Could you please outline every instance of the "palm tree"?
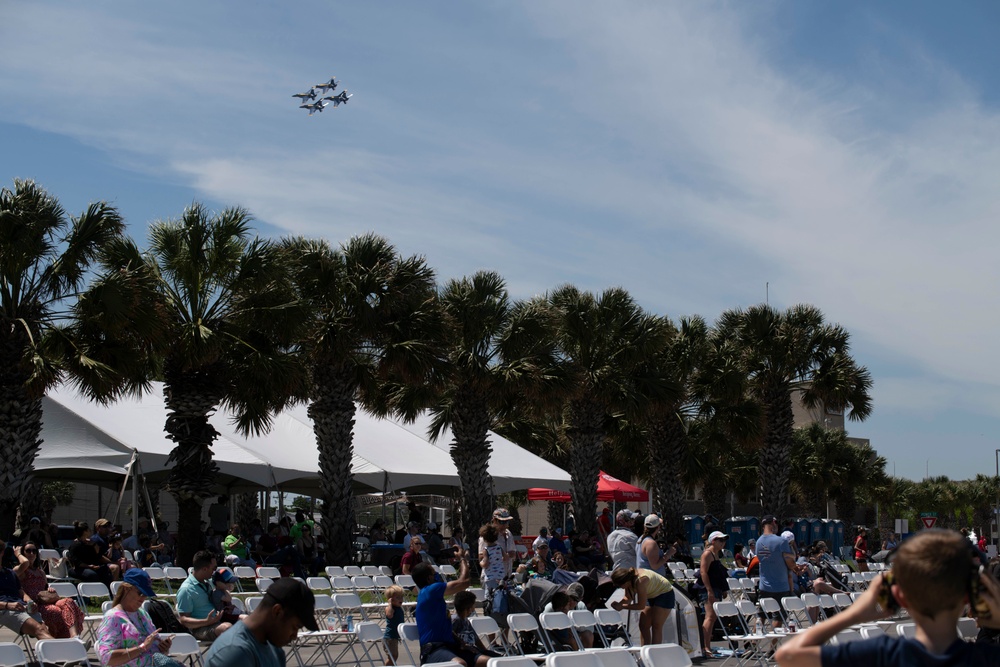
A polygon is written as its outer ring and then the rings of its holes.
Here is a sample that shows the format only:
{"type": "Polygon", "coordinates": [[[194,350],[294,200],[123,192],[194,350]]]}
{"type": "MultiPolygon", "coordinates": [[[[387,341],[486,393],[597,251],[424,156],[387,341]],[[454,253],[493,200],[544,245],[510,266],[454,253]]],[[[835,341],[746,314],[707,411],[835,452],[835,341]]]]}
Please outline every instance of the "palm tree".
{"type": "Polygon", "coordinates": [[[566,382],[563,397],[563,422],[566,435],[571,444],[570,457],[571,489],[577,529],[596,530],[596,489],[603,450],[613,416],[622,415],[637,422],[651,400],[667,400],[679,393],[670,380],[648,362],[666,345],[670,332],[663,319],[646,313],[638,306],[627,292],[619,288],[608,289],[599,296],[580,291],[571,285],[556,289],[548,298],[557,319],[556,338],[559,352],[561,372],[566,382]]]}
{"type": "Polygon", "coordinates": [[[426,377],[439,366],[438,344],[441,338],[441,320],[435,297],[434,274],[422,257],[402,258],[388,241],[371,233],[350,239],[337,251],[323,241],[294,238],[281,242],[299,298],[306,310],[297,344],[298,359],[309,374],[308,400],[319,452],[320,484],[323,497],[323,530],[329,563],[350,563],[354,518],[351,464],[356,401],[378,413],[394,411],[410,417],[431,401],[426,377]]]}
{"type": "Polygon", "coordinates": [[[756,403],[747,398],[745,374],[732,350],[710,332],[704,320],[696,316],[681,319],[675,333],[654,361],[679,391],[668,401],[652,403],[647,415],[648,476],[653,496],[653,506],[663,516],[669,534],[680,534],[683,529],[684,487],[697,478],[706,484],[706,502],[718,492],[718,485],[723,484],[723,504],[726,489],[723,478],[716,474],[704,475],[698,470],[703,463],[716,472],[721,459],[731,458],[726,451],[720,451],[716,461],[705,459],[709,451],[701,446],[692,451],[691,428],[698,423],[705,445],[718,441],[723,449],[748,447],[760,434],[760,412],[756,403]]]}
{"type": "Polygon", "coordinates": [[[487,435],[517,403],[541,401],[544,397],[546,380],[553,378],[554,348],[549,310],[537,302],[511,303],[502,276],[493,272],[478,272],[470,278],[449,281],[441,291],[439,298],[446,324],[443,350],[446,362],[439,376],[439,396],[433,407],[432,437],[437,438],[443,428],[450,425],[453,436],[451,455],[458,471],[463,498],[462,517],[466,535],[475,535],[481,526],[490,520],[492,488],[488,467],[492,450],[487,435]]]}
{"type": "Polygon", "coordinates": [[[249,212],[233,207],[214,215],[197,202],[183,212],[181,219],[154,222],[151,227],[148,267],[156,279],[155,287],[169,341],[163,352],[163,391],[168,415],[165,426],[168,437],[176,444],[167,461],[173,465],[165,488],[176,500],[179,506],[177,560],[185,567],[202,542],[198,533],[203,501],[216,493],[214,487],[217,471],[211,447],[218,434],[208,420],[222,405],[232,409],[241,433],[260,433],[269,426],[271,416],[303,391],[302,377],[287,350],[297,320],[293,296],[276,247],[251,235],[249,212]]]}
{"type": "MultiPolygon", "coordinates": [[[[149,354],[138,348],[129,354],[122,354],[131,335],[132,317],[147,318],[146,305],[135,300],[135,268],[124,262],[110,270],[102,261],[104,252],[123,237],[124,223],[116,209],[103,202],[91,204],[81,215],[69,219],[57,200],[32,181],[15,180],[13,189],[0,189],[0,335],[0,452],[0,535],[7,535],[13,530],[17,505],[29,488],[34,460],[41,444],[42,398],[46,390],[66,378],[91,398],[105,402],[127,392],[139,392],[147,380],[149,354]],[[102,269],[82,294],[89,271],[102,269]]],[[[142,330],[145,320],[135,323],[135,330],[142,330]]]]}
{"type": "Polygon", "coordinates": [[[795,430],[791,460],[792,493],[808,515],[819,517],[825,515],[827,502],[834,487],[838,488],[847,481],[846,476],[854,472],[847,470],[844,462],[845,448],[849,447],[846,432],[840,429],[828,429],[821,425],[816,423],[795,430]]]}
{"type": "Polygon", "coordinates": [[[979,473],[974,480],[967,480],[969,499],[972,509],[972,523],[978,533],[990,535],[990,528],[995,516],[993,510],[1000,497],[1000,479],[996,476],[989,476],[979,473]]]}
{"type": "Polygon", "coordinates": [[[783,313],[765,304],[749,308],[727,311],[720,317],[717,327],[720,336],[738,348],[755,395],[764,407],[766,421],[760,456],[759,473],[764,513],[782,514],[785,507],[788,488],[793,429],[792,392],[800,392],[803,403],[808,407],[823,405],[828,409],[849,410],[848,417],[853,420],[864,420],[871,412],[871,376],[866,368],[858,365],[849,353],[849,334],[841,326],[826,324],[820,309],[806,305],[793,306],[783,313]]]}
{"type": "Polygon", "coordinates": [[[854,441],[846,440],[846,446],[837,448],[833,453],[832,465],[838,469],[837,483],[831,487],[831,496],[835,501],[838,517],[845,521],[855,522],[859,500],[866,495],[870,496],[869,489],[877,485],[885,475],[886,459],[878,455],[870,445],[854,441]]]}

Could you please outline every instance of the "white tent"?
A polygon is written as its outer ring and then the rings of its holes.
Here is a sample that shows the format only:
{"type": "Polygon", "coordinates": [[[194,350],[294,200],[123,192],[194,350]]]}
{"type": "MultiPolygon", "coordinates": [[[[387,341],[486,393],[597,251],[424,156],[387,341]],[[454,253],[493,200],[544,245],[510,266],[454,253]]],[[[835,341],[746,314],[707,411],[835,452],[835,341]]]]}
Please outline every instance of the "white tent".
{"type": "MultiPolygon", "coordinates": [[[[500,493],[531,488],[544,479],[554,481],[558,485],[552,488],[568,491],[570,487],[570,475],[556,466],[490,430],[488,436],[493,452],[490,459],[489,470],[494,482],[495,492],[500,493]]],[[[422,438],[429,440],[431,417],[429,413],[424,413],[411,424],[399,424],[404,428],[422,438]]],[[[443,429],[437,439],[430,442],[437,448],[447,454],[454,438],[450,428],[443,429]]]]}
{"type": "MultiPolygon", "coordinates": [[[[95,482],[113,482],[124,474],[134,451],[138,453],[144,473],[155,480],[168,474],[167,458],[174,445],[164,434],[166,414],[161,383],[155,383],[151,392],[138,399],[124,399],[107,407],[94,403],[65,386],[52,391],[43,399],[43,443],[34,466],[37,476],[95,482]]],[[[231,422],[231,416],[221,411],[210,420],[220,434],[213,446],[214,458],[221,472],[220,483],[231,490],[261,487],[315,494],[318,484],[318,455],[311,422],[303,405],[278,414],[269,433],[255,437],[241,437],[231,422]]],[[[359,409],[354,426],[354,455],[350,464],[356,483],[377,490],[433,490],[459,486],[457,473],[447,450],[450,436],[440,438],[436,447],[426,441],[426,420],[406,427],[389,420],[376,419],[359,409]]],[[[496,435],[490,435],[495,447],[490,468],[500,492],[540,485],[561,489],[569,488],[569,476],[565,472],[496,435]]]]}

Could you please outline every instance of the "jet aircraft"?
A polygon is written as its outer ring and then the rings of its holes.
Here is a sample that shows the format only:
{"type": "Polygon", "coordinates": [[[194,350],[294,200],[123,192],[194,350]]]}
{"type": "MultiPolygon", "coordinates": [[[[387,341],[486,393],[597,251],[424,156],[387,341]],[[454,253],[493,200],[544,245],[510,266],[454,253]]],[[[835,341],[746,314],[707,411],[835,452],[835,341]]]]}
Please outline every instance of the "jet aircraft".
{"type": "Polygon", "coordinates": [[[329,104],[320,99],[319,101],[312,103],[308,103],[300,105],[300,108],[308,109],[308,115],[312,115],[316,112],[322,112],[323,110],[329,104]]]}
{"type": "Polygon", "coordinates": [[[321,99],[324,100],[329,100],[335,108],[342,104],[346,104],[349,98],[353,96],[352,94],[348,94],[346,89],[339,94],[335,96],[328,96],[321,99]]]}
{"type": "Polygon", "coordinates": [[[334,76],[328,82],[321,84],[317,84],[312,88],[316,89],[319,93],[324,94],[329,91],[332,92],[336,90],[338,83],[334,76]]]}
{"type": "Polygon", "coordinates": [[[311,100],[315,100],[317,96],[316,88],[312,87],[308,92],[304,93],[294,94],[293,97],[298,98],[302,101],[307,99],[311,100]]]}

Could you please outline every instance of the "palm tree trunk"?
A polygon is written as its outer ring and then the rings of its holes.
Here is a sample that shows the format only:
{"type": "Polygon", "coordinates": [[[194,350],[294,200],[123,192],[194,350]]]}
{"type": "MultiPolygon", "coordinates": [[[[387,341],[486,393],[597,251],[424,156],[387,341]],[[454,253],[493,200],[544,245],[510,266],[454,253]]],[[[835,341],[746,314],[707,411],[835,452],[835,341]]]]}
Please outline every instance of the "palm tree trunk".
{"type": "Polygon", "coordinates": [[[563,523],[564,523],[563,519],[565,508],[565,503],[547,502],[547,517],[549,532],[551,536],[555,528],[564,528],[563,523]]]}
{"type": "Polygon", "coordinates": [[[727,507],[728,491],[725,481],[719,477],[712,477],[703,482],[703,496],[705,508],[705,513],[713,516],[720,520],[726,519],[729,515],[727,507]]]}
{"type": "Polygon", "coordinates": [[[323,510],[322,527],[328,565],[346,565],[352,562],[353,549],[352,532],[354,527],[353,478],[350,467],[353,454],[353,428],[355,421],[354,389],[348,372],[342,369],[334,369],[320,364],[313,369],[313,400],[307,411],[312,420],[319,453],[320,487],[324,503],[323,510]]]}
{"type": "Polygon", "coordinates": [[[680,473],[687,446],[686,434],[678,414],[672,412],[665,416],[653,420],[649,427],[647,445],[648,449],[653,509],[659,513],[665,524],[664,534],[672,536],[683,534],[683,517],[684,483],[680,473]]]}
{"type": "Polygon", "coordinates": [[[21,374],[11,370],[19,365],[11,354],[4,354],[3,365],[5,369],[0,369],[0,465],[0,536],[7,537],[14,531],[17,508],[22,498],[26,496],[32,480],[32,467],[41,444],[42,408],[41,398],[31,398],[25,391],[21,374]]]}
{"type": "Polygon", "coordinates": [[[239,524],[244,535],[250,535],[253,522],[258,518],[257,506],[258,502],[257,492],[246,492],[237,495],[235,504],[236,516],[236,522],[239,524]]]}
{"type": "Polygon", "coordinates": [[[218,407],[222,393],[212,385],[213,370],[193,373],[172,372],[168,370],[165,375],[164,394],[168,415],[165,427],[168,437],[177,444],[168,457],[168,465],[173,464],[165,488],[177,501],[179,510],[178,517],[177,564],[182,567],[188,567],[195,552],[201,549],[205,541],[200,529],[203,500],[213,495],[218,468],[213,459],[212,444],[219,434],[207,419],[218,407]]]}
{"type": "Polygon", "coordinates": [[[759,456],[759,476],[763,509],[763,513],[783,516],[787,503],[789,474],[794,422],[791,397],[787,386],[781,385],[767,388],[764,397],[766,408],[766,428],[764,436],[764,443],[759,456]]]}
{"type": "Polygon", "coordinates": [[[605,438],[604,425],[605,414],[600,404],[593,400],[583,399],[572,401],[569,408],[569,426],[567,435],[571,444],[570,459],[571,489],[576,531],[587,530],[593,534],[597,533],[597,486],[602,458],[605,438]]]}
{"type": "Polygon", "coordinates": [[[466,389],[457,395],[452,408],[452,431],[454,438],[451,449],[451,456],[456,466],[461,486],[463,528],[469,539],[477,535],[480,527],[490,521],[493,481],[488,469],[492,450],[487,435],[490,423],[486,399],[472,390],[466,389]]]}

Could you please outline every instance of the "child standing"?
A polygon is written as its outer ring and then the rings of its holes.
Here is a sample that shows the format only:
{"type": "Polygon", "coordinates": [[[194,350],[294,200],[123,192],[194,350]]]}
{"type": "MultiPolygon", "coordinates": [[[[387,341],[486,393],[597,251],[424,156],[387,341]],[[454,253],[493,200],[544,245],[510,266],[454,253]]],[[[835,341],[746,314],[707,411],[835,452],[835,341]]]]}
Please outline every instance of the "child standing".
{"type": "Polygon", "coordinates": [[[505,574],[505,569],[503,549],[497,544],[498,536],[498,530],[494,524],[490,523],[483,526],[479,532],[484,544],[483,550],[480,554],[480,566],[482,570],[482,583],[488,597],[501,584],[505,574]]]}
{"type": "Polygon", "coordinates": [[[397,664],[400,637],[398,628],[404,621],[403,601],[404,593],[403,588],[395,584],[386,588],[383,594],[387,602],[384,612],[386,619],[386,625],[383,636],[386,642],[390,655],[390,661],[386,664],[391,665],[397,664]]]}

